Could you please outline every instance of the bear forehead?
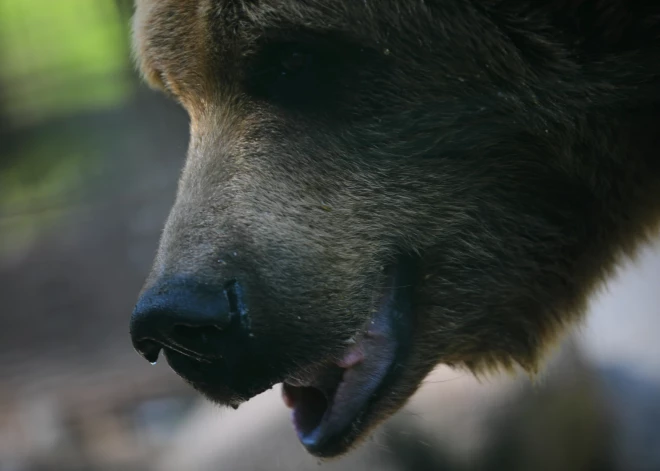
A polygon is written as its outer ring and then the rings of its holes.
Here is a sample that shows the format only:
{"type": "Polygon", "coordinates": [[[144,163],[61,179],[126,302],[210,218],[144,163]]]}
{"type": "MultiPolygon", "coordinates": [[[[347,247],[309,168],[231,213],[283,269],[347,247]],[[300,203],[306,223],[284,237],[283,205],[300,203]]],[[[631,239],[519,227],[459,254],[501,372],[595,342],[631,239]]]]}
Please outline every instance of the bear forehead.
{"type": "Polygon", "coordinates": [[[334,38],[337,42],[389,55],[391,51],[398,61],[413,62],[422,54],[432,53],[432,63],[442,65],[442,71],[451,75],[453,69],[476,68],[480,62],[474,58],[487,56],[490,63],[506,57],[510,63],[517,53],[504,43],[493,49],[493,27],[474,6],[472,2],[449,0],[440,2],[424,0],[138,0],[134,20],[134,49],[136,60],[147,82],[156,88],[172,92],[192,114],[217,98],[219,89],[231,94],[232,87],[225,87],[241,76],[244,66],[250,63],[249,56],[255,56],[265,43],[303,42],[314,38],[334,38]],[[475,28],[483,33],[475,38],[470,32],[475,28]],[[459,61],[454,51],[460,48],[463,52],[459,61]]]}
{"type": "Polygon", "coordinates": [[[428,19],[432,9],[436,28],[438,20],[443,23],[443,28],[453,29],[458,10],[463,10],[459,16],[467,22],[474,13],[468,3],[451,1],[438,4],[424,1],[394,0],[369,1],[343,0],[136,0],[137,6],[134,18],[135,45],[138,55],[152,55],[154,65],[167,60],[180,59],[186,54],[212,50],[216,52],[245,51],[261,36],[277,30],[296,31],[333,32],[343,33],[356,42],[374,45],[394,41],[401,36],[408,36],[410,32],[418,30],[422,23],[428,26],[428,19]]]}
{"type": "Polygon", "coordinates": [[[398,2],[381,2],[379,10],[365,2],[334,0],[136,0],[136,9],[133,21],[133,44],[136,61],[147,82],[155,88],[172,91],[186,105],[195,107],[199,98],[212,96],[220,73],[226,80],[239,71],[234,60],[255,50],[263,36],[294,31],[341,32],[358,42],[379,42],[377,24],[387,17],[384,7],[398,2]]]}

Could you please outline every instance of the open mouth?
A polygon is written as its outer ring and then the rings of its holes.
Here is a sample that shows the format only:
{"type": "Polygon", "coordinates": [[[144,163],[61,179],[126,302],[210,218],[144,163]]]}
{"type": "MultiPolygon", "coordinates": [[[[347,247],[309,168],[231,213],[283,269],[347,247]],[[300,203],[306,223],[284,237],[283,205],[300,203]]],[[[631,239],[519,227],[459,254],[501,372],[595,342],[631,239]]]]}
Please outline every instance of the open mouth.
{"type": "Polygon", "coordinates": [[[349,340],[347,348],[338,360],[295,378],[291,377],[283,382],[282,394],[285,404],[292,409],[292,420],[300,441],[312,453],[320,456],[333,454],[348,447],[369,420],[369,415],[378,399],[384,395],[395,380],[407,353],[412,324],[412,269],[404,264],[397,264],[390,269],[371,318],[364,327],[354,338],[349,340]]]}

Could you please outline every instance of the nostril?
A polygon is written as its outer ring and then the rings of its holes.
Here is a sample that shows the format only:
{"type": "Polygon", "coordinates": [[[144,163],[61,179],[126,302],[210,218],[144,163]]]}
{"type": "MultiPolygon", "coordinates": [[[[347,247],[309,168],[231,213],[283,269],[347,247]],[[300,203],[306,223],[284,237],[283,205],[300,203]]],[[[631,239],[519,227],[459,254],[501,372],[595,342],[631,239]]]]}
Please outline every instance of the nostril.
{"type": "Polygon", "coordinates": [[[196,341],[199,336],[199,328],[194,327],[185,325],[175,325],[172,330],[173,337],[178,340],[185,341],[196,341]]]}
{"type": "Polygon", "coordinates": [[[215,335],[220,331],[222,331],[222,327],[214,325],[204,326],[193,326],[181,324],[173,326],[172,333],[174,338],[187,344],[206,343],[215,335]]]}

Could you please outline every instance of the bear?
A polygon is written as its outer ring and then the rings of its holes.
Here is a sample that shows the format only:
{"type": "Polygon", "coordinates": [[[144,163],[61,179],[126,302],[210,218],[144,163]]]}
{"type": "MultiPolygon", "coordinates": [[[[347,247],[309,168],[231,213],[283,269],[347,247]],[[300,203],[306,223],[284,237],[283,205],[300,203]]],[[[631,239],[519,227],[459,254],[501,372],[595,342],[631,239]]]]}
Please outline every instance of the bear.
{"type": "Polygon", "coordinates": [[[154,263],[129,320],[134,349],[152,363],[162,354],[177,374],[211,401],[233,408],[279,383],[301,444],[315,457],[330,458],[345,454],[406,402],[435,365],[447,365],[479,375],[520,368],[537,376],[547,352],[583,317],[591,295],[610,277],[623,257],[631,257],[655,233],[660,217],[660,175],[657,156],[660,140],[660,4],[637,0],[137,0],[134,22],[134,53],[146,82],[176,100],[190,115],[190,142],[175,201],[163,231],[154,263]]]}

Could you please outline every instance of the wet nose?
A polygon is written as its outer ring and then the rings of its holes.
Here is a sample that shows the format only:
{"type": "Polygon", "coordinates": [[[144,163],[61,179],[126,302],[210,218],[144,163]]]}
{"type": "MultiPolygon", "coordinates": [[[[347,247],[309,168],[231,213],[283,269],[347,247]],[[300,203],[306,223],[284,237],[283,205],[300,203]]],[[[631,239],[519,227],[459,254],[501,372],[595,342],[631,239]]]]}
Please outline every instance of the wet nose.
{"type": "Polygon", "coordinates": [[[198,360],[222,358],[222,344],[236,344],[237,337],[248,336],[245,315],[247,311],[241,286],[237,281],[231,281],[221,286],[200,282],[188,277],[176,277],[159,281],[141,295],[131,317],[130,330],[133,346],[149,362],[156,362],[161,349],[170,349],[198,360]]]}

